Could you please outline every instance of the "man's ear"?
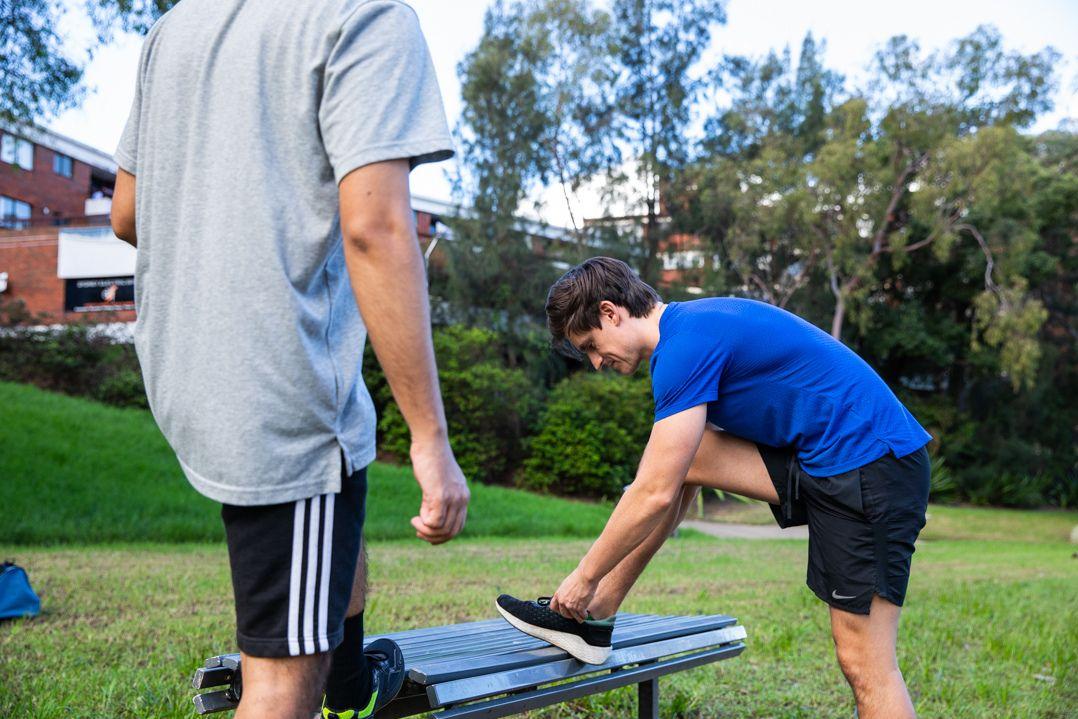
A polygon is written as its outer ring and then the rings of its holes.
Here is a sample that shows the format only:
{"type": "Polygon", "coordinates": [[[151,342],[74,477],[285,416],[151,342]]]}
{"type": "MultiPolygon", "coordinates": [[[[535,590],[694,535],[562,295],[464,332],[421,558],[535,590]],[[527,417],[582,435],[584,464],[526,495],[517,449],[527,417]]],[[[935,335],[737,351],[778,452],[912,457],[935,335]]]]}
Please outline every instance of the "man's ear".
{"type": "Polygon", "coordinates": [[[620,316],[617,305],[612,302],[607,300],[600,301],[599,310],[599,314],[601,318],[606,317],[614,326],[618,326],[620,322],[620,316]]]}

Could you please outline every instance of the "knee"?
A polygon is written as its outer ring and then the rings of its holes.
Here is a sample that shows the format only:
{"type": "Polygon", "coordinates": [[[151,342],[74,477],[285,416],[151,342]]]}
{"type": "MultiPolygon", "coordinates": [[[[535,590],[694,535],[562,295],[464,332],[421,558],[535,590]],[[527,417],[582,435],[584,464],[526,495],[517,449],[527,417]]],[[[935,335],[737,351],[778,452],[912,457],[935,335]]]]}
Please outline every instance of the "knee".
{"type": "Polygon", "coordinates": [[[836,643],[836,656],[841,669],[848,682],[856,694],[860,695],[885,682],[889,673],[898,671],[897,664],[893,657],[889,657],[874,650],[868,643],[836,643]]]}
{"type": "Polygon", "coordinates": [[[841,669],[848,682],[855,691],[859,691],[866,687],[870,682],[869,676],[870,672],[870,662],[864,651],[859,647],[848,645],[836,644],[836,656],[841,669]]]}

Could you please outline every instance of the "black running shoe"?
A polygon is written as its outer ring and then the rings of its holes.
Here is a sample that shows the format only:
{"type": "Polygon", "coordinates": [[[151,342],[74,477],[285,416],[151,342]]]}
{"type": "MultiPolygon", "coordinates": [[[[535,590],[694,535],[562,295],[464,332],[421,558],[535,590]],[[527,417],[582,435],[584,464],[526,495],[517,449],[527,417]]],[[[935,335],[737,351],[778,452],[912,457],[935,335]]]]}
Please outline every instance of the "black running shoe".
{"type": "Polygon", "coordinates": [[[496,601],[496,606],[501,615],[514,627],[527,634],[561,648],[580,661],[589,664],[602,664],[608,657],[611,651],[611,639],[614,622],[613,617],[602,621],[591,619],[581,623],[566,618],[549,608],[550,597],[542,597],[535,601],[523,601],[504,593],[496,601]]]}
{"type": "Polygon", "coordinates": [[[405,678],[405,668],[403,655],[399,646],[391,640],[383,638],[373,642],[363,650],[372,673],[371,680],[372,693],[367,705],[363,707],[341,708],[329,708],[323,703],[321,715],[324,719],[362,719],[370,717],[394,699],[399,692],[405,678]]]}

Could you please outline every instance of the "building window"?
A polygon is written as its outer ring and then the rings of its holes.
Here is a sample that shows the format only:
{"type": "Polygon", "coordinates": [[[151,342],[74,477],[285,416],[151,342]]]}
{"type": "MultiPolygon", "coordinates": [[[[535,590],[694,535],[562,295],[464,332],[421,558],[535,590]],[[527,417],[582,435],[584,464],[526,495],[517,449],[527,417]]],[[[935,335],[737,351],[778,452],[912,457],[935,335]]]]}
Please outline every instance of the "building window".
{"type": "Polygon", "coordinates": [[[73,161],[71,157],[54,152],[53,159],[53,169],[55,174],[70,178],[73,176],[73,161]]]}
{"type": "Polygon", "coordinates": [[[31,214],[31,206],[25,202],[4,196],[0,196],[0,227],[18,229],[28,227],[31,214]]]}
{"type": "Polygon", "coordinates": [[[0,162],[16,165],[26,170],[33,170],[33,144],[27,140],[5,133],[0,140],[0,162]]]}

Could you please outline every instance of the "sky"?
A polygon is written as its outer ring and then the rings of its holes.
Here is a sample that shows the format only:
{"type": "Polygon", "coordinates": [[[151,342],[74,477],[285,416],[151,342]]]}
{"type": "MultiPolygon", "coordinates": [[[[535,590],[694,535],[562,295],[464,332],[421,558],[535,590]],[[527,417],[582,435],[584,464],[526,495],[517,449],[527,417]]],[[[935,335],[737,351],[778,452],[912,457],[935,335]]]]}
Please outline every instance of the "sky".
{"type": "MultiPolygon", "coordinates": [[[[888,3],[847,0],[731,0],[727,6],[727,23],[716,31],[709,53],[716,58],[722,54],[760,55],[789,45],[795,55],[806,32],[826,41],[825,63],[853,80],[862,75],[876,48],[892,35],[905,34],[917,39],[925,50],[938,48],[984,24],[993,24],[1002,31],[1005,47],[1033,53],[1050,44],[1064,56],[1058,68],[1059,87],[1055,111],[1041,119],[1033,129],[1040,132],[1057,126],[1063,119],[1078,118],[1078,0],[906,0],[888,3]]],[[[132,101],[141,37],[120,34],[107,46],[96,49],[83,77],[89,91],[83,104],[45,123],[56,131],[111,153],[119,139],[132,101]]],[[[437,73],[450,126],[457,122],[461,109],[457,64],[481,37],[483,13],[490,0],[411,0],[425,33],[437,73]]],[[[411,174],[413,193],[444,201],[452,199],[446,171],[451,163],[421,166],[411,174]]],[[[93,35],[78,8],[84,3],[70,0],[72,8],[61,27],[66,46],[84,51],[93,35]]],[[[547,221],[564,224],[556,208],[547,221]]]]}

